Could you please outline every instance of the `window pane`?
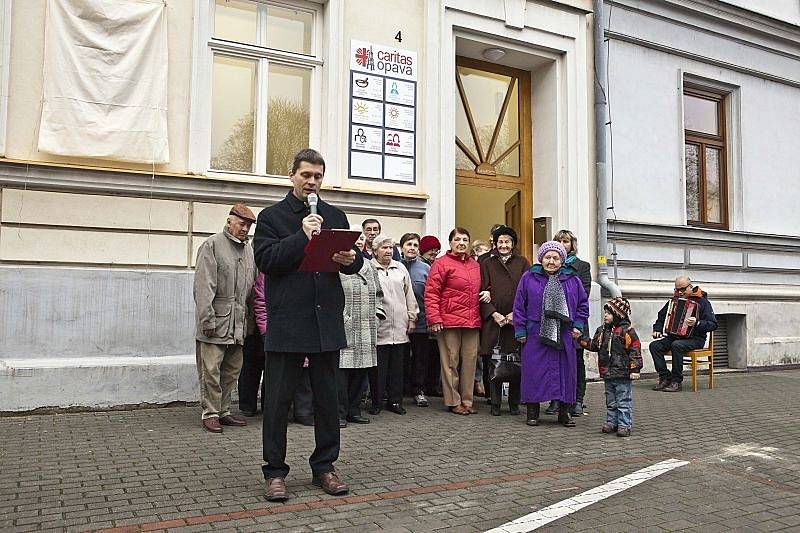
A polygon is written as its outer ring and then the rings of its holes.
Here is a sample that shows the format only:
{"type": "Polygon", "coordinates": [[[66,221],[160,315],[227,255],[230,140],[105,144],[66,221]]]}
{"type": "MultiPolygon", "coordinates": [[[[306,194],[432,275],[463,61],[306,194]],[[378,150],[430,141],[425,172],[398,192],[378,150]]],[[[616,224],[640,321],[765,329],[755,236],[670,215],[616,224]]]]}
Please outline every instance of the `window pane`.
{"type": "Polygon", "coordinates": [[[710,223],[722,223],[722,202],[723,200],[720,182],[721,178],[720,159],[721,161],[721,150],[715,148],[705,147],[706,213],[706,221],[710,223]]]}
{"type": "Polygon", "coordinates": [[[687,219],[690,221],[701,221],[700,214],[700,183],[699,146],[692,144],[685,144],[685,151],[686,194],[687,219]]]}
{"type": "Polygon", "coordinates": [[[312,55],[312,33],[313,13],[272,6],[267,7],[267,25],[266,46],[270,48],[284,50],[308,55],[312,55]]]}
{"type": "Polygon", "coordinates": [[[310,88],[311,70],[274,63],[269,64],[268,91],[269,95],[267,125],[267,174],[286,175],[290,169],[294,154],[309,145],[310,88]]]}
{"type": "Polygon", "coordinates": [[[719,102],[686,94],[684,96],[684,115],[685,129],[702,133],[714,135],[719,135],[719,117],[718,108],[719,102]]]}
{"type": "MultiPolygon", "coordinates": [[[[465,145],[470,151],[473,156],[477,158],[479,157],[469,126],[467,116],[457,87],[456,85],[454,94],[456,109],[456,135],[465,145]]],[[[461,149],[457,147],[456,152],[456,168],[463,170],[474,171],[476,166],[472,161],[461,149]]]]}
{"type": "Polygon", "coordinates": [[[216,0],[214,15],[214,37],[221,39],[252,44],[257,44],[257,7],[255,3],[241,0],[216,0]]]}
{"type": "Polygon", "coordinates": [[[215,54],[213,68],[212,103],[211,165],[213,169],[253,172],[254,101],[256,74],[256,61],[240,59],[215,54]]]}
{"type": "MultiPolygon", "coordinates": [[[[458,74],[461,78],[467,100],[478,134],[482,149],[486,151],[489,146],[509,84],[513,81],[511,77],[499,74],[463,67],[458,67],[458,74]]],[[[505,149],[518,138],[518,129],[505,132],[507,137],[512,137],[513,141],[505,143],[505,149]]],[[[502,152],[503,146],[500,152],[495,151],[493,160],[502,152]]]]}
{"type": "MultiPolygon", "coordinates": [[[[514,79],[514,85],[507,109],[499,132],[496,146],[490,159],[493,162],[509,148],[513,144],[519,140],[519,108],[518,81],[514,79]]],[[[497,173],[500,174],[519,176],[519,150],[515,148],[513,152],[504,158],[497,166],[497,173]]],[[[501,99],[498,109],[498,119],[502,103],[501,99]]]]}

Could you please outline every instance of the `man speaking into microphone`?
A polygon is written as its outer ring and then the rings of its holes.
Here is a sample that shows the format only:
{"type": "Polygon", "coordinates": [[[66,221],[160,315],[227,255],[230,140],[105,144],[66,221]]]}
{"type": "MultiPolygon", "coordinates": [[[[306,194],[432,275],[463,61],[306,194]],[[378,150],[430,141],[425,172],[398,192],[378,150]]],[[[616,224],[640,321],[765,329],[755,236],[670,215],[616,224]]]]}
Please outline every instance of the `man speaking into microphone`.
{"type": "MultiPolygon", "coordinates": [[[[263,395],[263,472],[265,479],[265,496],[268,501],[285,501],[288,497],[285,480],[290,468],[286,463],[288,410],[307,356],[313,398],[316,447],[309,460],[313,475],[313,483],[329,494],[338,495],[348,493],[348,487],[335,473],[333,464],[338,457],[340,446],[336,377],[338,372],[339,350],[347,346],[343,320],[344,297],[338,272],[303,272],[297,271],[305,255],[305,248],[312,236],[322,229],[350,229],[347,218],[343,211],[317,198],[325,173],[325,163],[320,153],[312,149],[304,149],[295,155],[290,175],[292,189],[282,201],[261,211],[258,217],[254,240],[254,255],[257,266],[265,275],[265,295],[268,326],[265,337],[266,358],[263,395]]],[[[356,274],[363,265],[363,257],[354,248],[336,252],[331,259],[340,265],[340,273],[356,274]]]]}

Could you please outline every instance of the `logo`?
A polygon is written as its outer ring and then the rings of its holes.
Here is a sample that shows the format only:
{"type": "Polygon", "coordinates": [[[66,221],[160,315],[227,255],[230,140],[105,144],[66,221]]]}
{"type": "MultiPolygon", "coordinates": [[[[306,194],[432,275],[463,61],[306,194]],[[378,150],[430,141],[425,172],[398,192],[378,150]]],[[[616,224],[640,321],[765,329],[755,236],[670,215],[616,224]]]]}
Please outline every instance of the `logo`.
{"type": "Polygon", "coordinates": [[[400,148],[400,137],[398,133],[393,134],[389,133],[387,136],[386,146],[396,147],[400,148]]]}
{"type": "Polygon", "coordinates": [[[400,114],[399,109],[395,107],[390,107],[388,113],[389,115],[392,119],[397,120],[400,114]]]}
{"type": "Polygon", "coordinates": [[[354,110],[357,114],[361,115],[365,115],[368,111],[368,107],[365,103],[361,102],[356,102],[354,106],[354,110]]]}
{"type": "Polygon", "coordinates": [[[367,88],[369,85],[369,79],[365,77],[366,78],[360,79],[355,79],[355,84],[360,88],[367,88]]]}
{"type": "Polygon", "coordinates": [[[355,56],[357,64],[361,66],[370,70],[374,70],[374,66],[373,51],[371,45],[369,48],[361,47],[356,49],[355,56]]]}
{"type": "Polygon", "coordinates": [[[392,82],[390,94],[394,96],[398,96],[399,94],[398,87],[396,82],[392,82]]]}
{"type": "Polygon", "coordinates": [[[363,128],[358,128],[355,135],[354,136],[354,141],[356,142],[365,143],[367,142],[367,138],[366,136],[363,128]]]}

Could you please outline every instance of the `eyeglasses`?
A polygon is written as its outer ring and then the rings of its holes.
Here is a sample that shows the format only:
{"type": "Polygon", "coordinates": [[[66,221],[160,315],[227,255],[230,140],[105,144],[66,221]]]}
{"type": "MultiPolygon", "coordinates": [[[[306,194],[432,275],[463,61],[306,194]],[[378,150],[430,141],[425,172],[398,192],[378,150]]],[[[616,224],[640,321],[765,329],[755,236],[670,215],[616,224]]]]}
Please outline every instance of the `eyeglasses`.
{"type": "Polygon", "coordinates": [[[685,285],[687,286],[680,287],[676,287],[674,288],[675,292],[684,292],[692,286],[690,285],[685,285]]]}

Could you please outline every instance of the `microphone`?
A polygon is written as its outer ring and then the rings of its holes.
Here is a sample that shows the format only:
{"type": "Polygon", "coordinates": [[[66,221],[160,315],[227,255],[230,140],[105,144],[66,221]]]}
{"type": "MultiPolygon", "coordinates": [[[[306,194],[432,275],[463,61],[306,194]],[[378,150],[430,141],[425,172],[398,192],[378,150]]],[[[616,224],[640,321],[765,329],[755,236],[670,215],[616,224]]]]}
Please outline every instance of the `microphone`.
{"type": "Polygon", "coordinates": [[[317,193],[310,193],[307,198],[308,204],[310,209],[310,213],[315,215],[318,214],[317,209],[318,201],[319,199],[317,193]]]}
{"type": "MultiPolygon", "coordinates": [[[[308,203],[311,214],[315,215],[319,214],[317,208],[319,199],[317,193],[310,193],[307,198],[308,203]]],[[[316,235],[320,233],[316,229],[311,235],[316,235]]]]}

